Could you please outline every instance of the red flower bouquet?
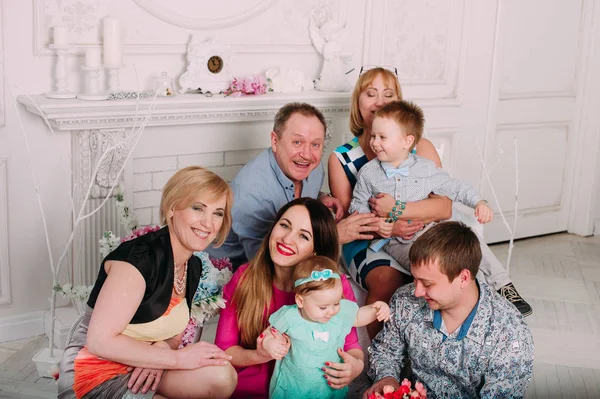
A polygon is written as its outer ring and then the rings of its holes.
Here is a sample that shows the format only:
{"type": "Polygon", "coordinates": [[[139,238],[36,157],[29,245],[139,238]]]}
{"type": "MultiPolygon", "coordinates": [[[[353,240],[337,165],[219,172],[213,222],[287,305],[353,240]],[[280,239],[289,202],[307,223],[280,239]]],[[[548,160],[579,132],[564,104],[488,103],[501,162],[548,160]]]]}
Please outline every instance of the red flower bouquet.
{"type": "Polygon", "coordinates": [[[405,378],[402,382],[399,388],[395,390],[393,386],[387,384],[383,389],[383,395],[376,393],[369,395],[368,399],[426,399],[426,391],[422,383],[416,381],[414,389],[411,389],[411,382],[405,378]]]}

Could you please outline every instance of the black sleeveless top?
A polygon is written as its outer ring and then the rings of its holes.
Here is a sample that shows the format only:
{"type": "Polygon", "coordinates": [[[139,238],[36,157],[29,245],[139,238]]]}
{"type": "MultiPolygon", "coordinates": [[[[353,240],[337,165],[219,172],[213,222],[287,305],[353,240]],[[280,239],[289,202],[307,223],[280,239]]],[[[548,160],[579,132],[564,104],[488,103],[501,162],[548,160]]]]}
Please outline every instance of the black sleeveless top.
{"type": "MultiPolygon", "coordinates": [[[[104,267],[105,262],[114,260],[127,262],[134,266],[142,275],[146,284],[146,289],[142,301],[130,323],[135,324],[150,322],[159,318],[168,308],[172,294],[174,279],[174,261],[168,227],[166,226],[159,230],[146,234],[130,241],[122,243],[103,260],[96,282],[88,300],[87,304],[93,309],[101,289],[107,277],[104,267]]],[[[193,298],[199,282],[202,269],[201,260],[193,255],[188,261],[188,270],[185,295],[188,306],[191,308],[193,298]]]]}

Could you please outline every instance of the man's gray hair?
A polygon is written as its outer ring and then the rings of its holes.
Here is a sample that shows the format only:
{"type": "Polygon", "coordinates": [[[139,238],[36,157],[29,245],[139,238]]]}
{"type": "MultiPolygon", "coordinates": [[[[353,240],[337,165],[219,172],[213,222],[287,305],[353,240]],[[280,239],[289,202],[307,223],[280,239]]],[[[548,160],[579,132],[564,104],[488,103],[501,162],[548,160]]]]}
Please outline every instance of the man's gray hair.
{"type": "Polygon", "coordinates": [[[286,124],[289,119],[295,112],[307,117],[314,116],[320,121],[323,126],[325,133],[327,129],[325,118],[322,112],[317,108],[307,103],[292,102],[294,103],[289,103],[280,108],[274,119],[274,123],[273,130],[277,135],[280,138],[286,127],[286,124]]]}

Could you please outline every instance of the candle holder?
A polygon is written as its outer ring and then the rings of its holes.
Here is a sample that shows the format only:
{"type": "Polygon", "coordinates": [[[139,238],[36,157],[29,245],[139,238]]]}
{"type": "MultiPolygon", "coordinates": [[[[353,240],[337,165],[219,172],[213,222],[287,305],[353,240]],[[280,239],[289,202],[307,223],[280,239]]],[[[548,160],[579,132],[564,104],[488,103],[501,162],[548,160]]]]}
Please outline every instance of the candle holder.
{"type": "Polygon", "coordinates": [[[108,93],[116,93],[120,91],[119,73],[119,69],[123,68],[125,65],[104,65],[104,68],[108,70],[108,93]]]}
{"type": "Polygon", "coordinates": [[[78,94],[77,98],[81,100],[88,100],[92,101],[103,100],[108,100],[108,94],[104,91],[100,91],[99,78],[99,72],[104,69],[101,67],[92,67],[82,66],[81,69],[87,74],[86,85],[86,92],[78,94]]]}
{"type": "Polygon", "coordinates": [[[57,56],[55,75],[56,81],[56,90],[45,94],[46,98],[59,99],[69,99],[76,98],[76,93],[68,90],[66,61],[65,60],[67,51],[72,47],[68,44],[51,44],[48,46],[56,52],[57,56]]]}

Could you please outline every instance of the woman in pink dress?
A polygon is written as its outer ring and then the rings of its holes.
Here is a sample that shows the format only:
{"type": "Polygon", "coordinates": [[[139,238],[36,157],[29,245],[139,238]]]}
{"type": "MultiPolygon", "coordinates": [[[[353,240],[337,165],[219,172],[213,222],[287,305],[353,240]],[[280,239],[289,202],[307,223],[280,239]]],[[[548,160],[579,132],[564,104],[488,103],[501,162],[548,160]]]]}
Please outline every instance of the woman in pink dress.
{"type": "MultiPolygon", "coordinates": [[[[335,222],[329,210],[317,200],[306,198],[299,198],[283,206],[276,215],[274,224],[264,240],[256,256],[247,264],[240,267],[224,289],[224,297],[227,302],[226,308],[222,310],[216,334],[215,344],[233,357],[231,362],[238,372],[238,384],[232,398],[267,398],[270,378],[273,372],[274,360],[283,356],[280,350],[277,355],[269,353],[262,344],[266,334],[272,334],[284,346],[283,354],[289,349],[289,341],[276,330],[267,330],[269,316],[285,305],[295,304],[292,275],[297,264],[312,255],[325,256],[337,262],[339,258],[339,246],[335,222]]],[[[355,328],[346,338],[344,348],[338,348],[339,359],[331,359],[323,364],[323,376],[333,388],[339,389],[345,387],[362,372],[364,356],[359,344],[355,328]]],[[[350,284],[342,275],[344,298],[356,301],[350,284]]]]}

